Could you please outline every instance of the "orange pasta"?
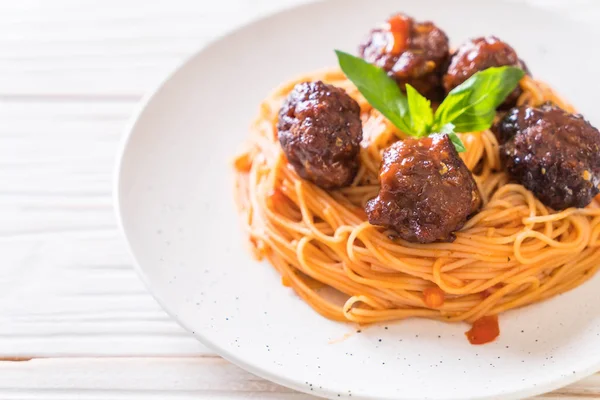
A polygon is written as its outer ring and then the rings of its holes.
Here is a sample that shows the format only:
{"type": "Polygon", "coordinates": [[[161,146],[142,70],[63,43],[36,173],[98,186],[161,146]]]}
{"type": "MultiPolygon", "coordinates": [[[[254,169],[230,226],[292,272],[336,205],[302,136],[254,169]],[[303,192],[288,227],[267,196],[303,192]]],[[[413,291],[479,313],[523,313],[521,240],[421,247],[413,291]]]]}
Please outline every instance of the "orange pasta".
{"type": "MultiPolygon", "coordinates": [[[[236,158],[236,198],[253,254],[259,259],[266,258],[277,269],[286,285],[294,289],[302,299],[327,318],[363,324],[414,317],[473,322],[481,318],[540,301],[578,286],[591,277],[600,266],[600,205],[596,199],[586,208],[556,212],[546,207],[521,185],[509,183],[500,163],[498,142],[490,130],[460,135],[467,148],[460,156],[473,173],[483,199],[483,208],[456,233],[456,240],[451,243],[418,244],[390,238],[392,233],[368,223],[363,208],[366,201],[376,196],[379,190],[378,175],[382,152],[402,134],[366,102],[351,82],[338,70],[329,70],[308,75],[284,84],[262,103],[259,116],[253,125],[246,150],[236,158]],[[353,185],[339,190],[326,191],[300,178],[287,163],[277,139],[277,116],[281,103],[297,82],[319,80],[345,89],[360,105],[363,128],[363,141],[360,155],[361,167],[353,185]]],[[[526,76],[521,83],[523,92],[518,104],[537,105],[550,100],[569,112],[574,110],[544,84],[526,76]]]]}

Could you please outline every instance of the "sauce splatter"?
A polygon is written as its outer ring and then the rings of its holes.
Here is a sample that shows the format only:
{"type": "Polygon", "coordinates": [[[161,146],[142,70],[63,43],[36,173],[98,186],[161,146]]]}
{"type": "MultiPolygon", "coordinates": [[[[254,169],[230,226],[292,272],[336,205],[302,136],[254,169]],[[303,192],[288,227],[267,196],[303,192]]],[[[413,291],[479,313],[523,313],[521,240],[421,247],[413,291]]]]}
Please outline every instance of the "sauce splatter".
{"type": "Polygon", "coordinates": [[[491,342],[496,339],[500,333],[498,318],[495,314],[491,316],[485,316],[480,318],[474,322],[470,330],[465,333],[470,343],[474,345],[478,345],[487,343],[491,342]]]}
{"type": "Polygon", "coordinates": [[[356,332],[354,330],[353,332],[349,332],[345,334],[341,337],[336,339],[332,339],[327,343],[330,344],[335,344],[340,343],[344,341],[353,336],[356,332]]]}
{"type": "Polygon", "coordinates": [[[437,308],[441,307],[444,303],[445,299],[445,293],[438,287],[432,287],[424,290],[423,294],[424,298],[424,302],[428,308],[437,308]]]}
{"type": "Polygon", "coordinates": [[[237,171],[242,172],[249,172],[251,169],[253,161],[252,155],[249,153],[242,153],[234,159],[234,167],[237,171]]]}
{"type": "Polygon", "coordinates": [[[290,278],[284,275],[282,276],[281,277],[281,282],[283,286],[287,287],[291,287],[291,282],[290,278]]]}

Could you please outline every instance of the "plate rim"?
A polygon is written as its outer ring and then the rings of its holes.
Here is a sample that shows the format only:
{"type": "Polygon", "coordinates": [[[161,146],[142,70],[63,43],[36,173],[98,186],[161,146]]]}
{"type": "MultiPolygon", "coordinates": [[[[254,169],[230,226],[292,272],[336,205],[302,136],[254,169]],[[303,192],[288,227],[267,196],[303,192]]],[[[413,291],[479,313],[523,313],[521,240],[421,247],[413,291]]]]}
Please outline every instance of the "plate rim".
{"type": "MultiPolygon", "coordinates": [[[[201,333],[189,327],[153,288],[150,279],[141,265],[131,243],[123,218],[121,180],[123,173],[123,162],[136,126],[148,106],[162,91],[167,84],[189,64],[207,50],[229,37],[256,25],[262,24],[271,19],[276,19],[283,15],[299,9],[314,7],[324,3],[340,2],[342,0],[305,0],[301,3],[289,4],[239,24],[232,25],[195,49],[191,54],[185,57],[169,72],[148,90],[134,108],[122,131],[117,147],[112,179],[112,203],[119,233],[124,238],[128,253],[132,258],[134,270],[148,291],[169,317],[208,348],[229,362],[259,377],[277,384],[309,395],[327,398],[346,398],[348,395],[335,393],[326,388],[311,391],[307,386],[294,379],[272,373],[258,366],[247,362],[205,337],[201,333]]],[[[545,383],[502,394],[502,398],[506,400],[519,399],[549,393],[590,376],[600,371],[600,356],[594,364],[573,373],[552,379],[545,383]]],[[[353,398],[367,400],[371,399],[390,400],[410,400],[410,397],[373,397],[353,394],[353,398]]],[[[524,0],[499,0],[499,2],[514,5],[520,3],[533,8],[540,8],[539,4],[524,0]]],[[[468,397],[472,400],[491,400],[499,397],[492,395],[468,397]]],[[[445,400],[465,400],[457,398],[445,398],[445,400]]]]}

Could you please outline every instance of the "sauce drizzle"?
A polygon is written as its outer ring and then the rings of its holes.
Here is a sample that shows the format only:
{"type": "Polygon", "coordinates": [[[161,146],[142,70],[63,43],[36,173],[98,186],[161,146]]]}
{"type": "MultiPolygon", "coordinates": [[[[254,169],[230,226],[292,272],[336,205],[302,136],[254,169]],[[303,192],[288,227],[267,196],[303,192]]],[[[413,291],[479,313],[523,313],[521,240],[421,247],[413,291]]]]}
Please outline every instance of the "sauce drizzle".
{"type": "Polygon", "coordinates": [[[394,15],[387,22],[387,27],[391,38],[386,48],[386,52],[393,54],[398,55],[408,47],[408,43],[411,23],[409,18],[403,15],[394,15]]]}

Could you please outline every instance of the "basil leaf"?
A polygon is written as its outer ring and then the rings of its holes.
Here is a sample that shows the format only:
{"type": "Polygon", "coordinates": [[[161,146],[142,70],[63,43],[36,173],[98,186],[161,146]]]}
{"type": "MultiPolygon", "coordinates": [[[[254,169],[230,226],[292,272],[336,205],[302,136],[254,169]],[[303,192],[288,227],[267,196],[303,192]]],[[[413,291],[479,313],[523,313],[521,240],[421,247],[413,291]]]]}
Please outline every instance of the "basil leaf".
{"type": "Polygon", "coordinates": [[[406,134],[411,135],[411,130],[404,118],[408,112],[408,105],[406,97],[401,91],[396,81],[389,77],[383,69],[371,64],[360,58],[335,49],[340,67],[348,79],[353,82],[360,92],[371,105],[380,112],[397,127],[406,134]]]}
{"type": "Polygon", "coordinates": [[[454,130],[455,126],[451,123],[447,123],[439,129],[438,133],[448,135],[454,132],[454,130]]]}
{"type": "MultiPolygon", "coordinates": [[[[373,108],[379,111],[398,128],[407,135],[414,137],[423,137],[433,132],[447,134],[459,153],[467,150],[459,137],[454,132],[455,126],[452,122],[452,118],[460,120],[462,115],[469,115],[464,110],[468,105],[473,91],[465,90],[455,95],[452,101],[459,105],[464,104],[461,108],[448,108],[448,114],[443,114],[442,117],[449,120],[442,124],[437,112],[434,116],[430,101],[419,93],[415,88],[408,84],[406,86],[406,97],[401,91],[396,81],[389,77],[383,69],[371,64],[360,58],[341,51],[335,50],[340,67],[346,76],[357,88],[373,108]]],[[[495,113],[495,106],[492,112],[492,120],[495,113]]],[[[477,81],[470,85],[479,85],[477,81]]]]}
{"type": "Polygon", "coordinates": [[[433,112],[430,101],[419,93],[415,88],[408,84],[406,84],[406,92],[409,112],[405,118],[407,120],[413,134],[419,137],[423,137],[430,133],[433,122],[433,112]]]}
{"type": "Polygon", "coordinates": [[[450,140],[453,144],[458,153],[461,153],[466,151],[466,147],[464,145],[462,141],[455,132],[452,132],[448,134],[448,136],[450,140]]]}
{"type": "Polygon", "coordinates": [[[445,124],[439,131],[440,134],[447,134],[450,140],[453,144],[458,153],[461,153],[466,151],[466,147],[464,145],[462,141],[454,131],[455,127],[452,123],[445,124]]]}
{"type": "Polygon", "coordinates": [[[517,86],[520,80],[525,74],[523,70],[513,67],[503,66],[505,67],[493,67],[476,73],[463,83],[452,90],[436,111],[434,119],[434,131],[439,129],[446,124],[451,123],[455,125],[454,132],[478,132],[489,128],[492,124],[496,113],[496,109],[517,86]]]}

